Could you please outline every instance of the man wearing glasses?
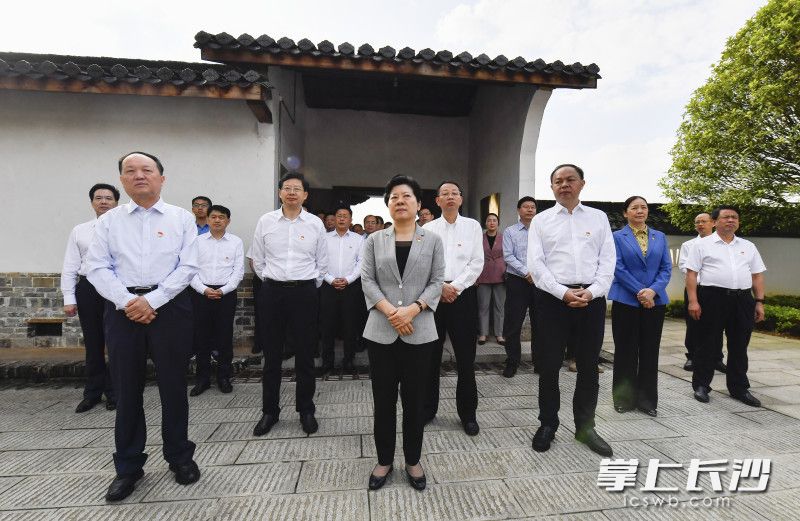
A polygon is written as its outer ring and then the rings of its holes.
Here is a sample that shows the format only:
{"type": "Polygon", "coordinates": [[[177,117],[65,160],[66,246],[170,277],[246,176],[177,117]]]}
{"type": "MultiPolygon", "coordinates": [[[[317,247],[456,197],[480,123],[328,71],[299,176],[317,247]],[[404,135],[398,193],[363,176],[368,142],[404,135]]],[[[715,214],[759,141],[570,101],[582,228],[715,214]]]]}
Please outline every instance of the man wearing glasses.
{"type": "Polygon", "coordinates": [[[213,205],[209,197],[200,195],[192,199],[192,213],[194,214],[197,228],[198,236],[209,232],[210,228],[208,221],[209,208],[213,205]]]}
{"type": "Polygon", "coordinates": [[[442,216],[428,223],[424,227],[440,236],[443,242],[445,261],[445,281],[443,285],[441,299],[435,313],[435,319],[439,341],[432,355],[430,386],[426,399],[425,419],[430,422],[438,412],[439,396],[439,373],[445,338],[449,335],[456,359],[458,376],[456,394],[457,411],[465,433],[471,436],[477,435],[480,430],[475,416],[478,401],[474,367],[478,329],[477,289],[474,285],[483,269],[484,261],[482,230],[480,224],[475,220],[458,215],[463,201],[462,189],[455,181],[443,181],[437,191],[436,203],[442,210],[442,216]]]}
{"type": "Polygon", "coordinates": [[[325,229],[322,220],[303,209],[303,204],[307,198],[309,185],[301,173],[288,172],[278,182],[278,194],[282,204],[280,208],[262,216],[257,223],[250,252],[255,274],[264,282],[258,297],[264,360],[262,383],[263,416],[254,428],[254,436],[265,435],[278,421],[280,412],[279,401],[280,395],[282,352],[287,336],[293,339],[295,349],[296,391],[296,409],[299,413],[302,428],[308,435],[318,430],[313,399],[315,389],[314,356],[317,339],[317,324],[319,301],[318,289],[327,271],[328,257],[325,229]]]}

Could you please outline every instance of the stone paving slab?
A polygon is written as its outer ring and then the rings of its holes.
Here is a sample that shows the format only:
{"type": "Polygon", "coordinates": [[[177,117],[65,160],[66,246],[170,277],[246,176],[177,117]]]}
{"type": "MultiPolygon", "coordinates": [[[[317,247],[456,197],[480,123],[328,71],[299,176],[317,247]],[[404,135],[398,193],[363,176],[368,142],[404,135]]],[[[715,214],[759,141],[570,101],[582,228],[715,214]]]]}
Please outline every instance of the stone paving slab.
{"type": "MultiPolygon", "coordinates": [[[[206,441],[218,427],[219,424],[203,423],[199,424],[190,424],[188,428],[188,435],[190,440],[196,443],[201,443],[206,441]]],[[[97,437],[90,443],[86,446],[93,447],[114,447],[114,429],[96,429],[93,431],[99,433],[97,437]]],[[[161,445],[162,441],[160,425],[157,424],[153,425],[148,424],[146,445],[161,445]]]]}
{"type": "Polygon", "coordinates": [[[111,463],[111,456],[108,450],[104,448],[92,449],[79,449],[28,450],[0,452],[0,476],[22,476],[31,475],[94,472],[98,472],[111,463]]]}
{"type": "Polygon", "coordinates": [[[372,519],[385,519],[419,521],[426,521],[433,519],[444,521],[495,520],[519,518],[523,513],[511,490],[498,480],[481,482],[438,485],[430,485],[423,494],[408,487],[400,487],[384,489],[371,493],[370,508],[372,519]]]}
{"type": "Polygon", "coordinates": [[[301,467],[300,462],[285,462],[276,464],[243,465],[220,467],[210,467],[202,469],[203,474],[200,481],[190,486],[185,486],[175,482],[172,473],[168,472],[163,477],[144,499],[146,502],[196,499],[219,498],[244,495],[293,493],[301,467]]]}
{"type": "Polygon", "coordinates": [[[341,436],[337,437],[314,437],[286,440],[280,439],[248,442],[236,462],[238,464],[289,461],[301,461],[340,458],[355,458],[361,456],[361,441],[360,436],[341,436]]]}
{"type": "Polygon", "coordinates": [[[243,519],[268,519],[297,521],[338,519],[358,521],[370,519],[369,504],[367,491],[355,491],[299,494],[263,496],[244,498],[227,498],[220,500],[214,519],[225,521],[237,521],[243,519]]]}
{"type": "Polygon", "coordinates": [[[42,431],[33,433],[23,432],[12,432],[0,433],[0,450],[8,450],[12,449],[23,450],[29,450],[63,448],[77,448],[86,446],[101,435],[103,431],[98,429],[83,429],[81,430],[42,431]]]}

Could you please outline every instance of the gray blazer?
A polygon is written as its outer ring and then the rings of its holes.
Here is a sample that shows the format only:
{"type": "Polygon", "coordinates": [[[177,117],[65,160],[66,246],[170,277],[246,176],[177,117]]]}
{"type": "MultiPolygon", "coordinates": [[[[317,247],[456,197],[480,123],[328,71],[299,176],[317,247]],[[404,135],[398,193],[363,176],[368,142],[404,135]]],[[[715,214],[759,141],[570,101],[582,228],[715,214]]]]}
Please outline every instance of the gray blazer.
{"type": "Polygon", "coordinates": [[[374,306],[384,298],[397,307],[410,305],[416,300],[423,300],[429,308],[415,317],[412,323],[414,331],[411,335],[403,336],[402,341],[409,344],[422,344],[437,340],[438,336],[433,314],[439,302],[445,273],[445,265],[443,243],[438,235],[417,226],[413,237],[409,256],[401,279],[397,264],[394,227],[375,232],[368,237],[365,243],[361,272],[361,282],[369,315],[363,335],[367,339],[380,344],[392,344],[399,336],[386,317],[374,306]]]}

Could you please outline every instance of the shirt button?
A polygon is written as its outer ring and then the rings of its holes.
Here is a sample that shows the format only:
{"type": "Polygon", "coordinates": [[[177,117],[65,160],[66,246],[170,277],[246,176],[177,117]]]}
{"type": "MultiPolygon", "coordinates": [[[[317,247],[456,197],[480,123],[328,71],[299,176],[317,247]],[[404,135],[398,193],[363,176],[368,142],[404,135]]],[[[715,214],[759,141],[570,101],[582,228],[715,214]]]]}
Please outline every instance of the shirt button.
{"type": "Polygon", "coordinates": [[[402,284],[399,284],[398,288],[399,286],[399,289],[402,289],[403,285],[402,287],[402,284]]]}
{"type": "Polygon", "coordinates": [[[402,300],[400,300],[397,302],[398,305],[402,305],[403,304],[402,300]]]}

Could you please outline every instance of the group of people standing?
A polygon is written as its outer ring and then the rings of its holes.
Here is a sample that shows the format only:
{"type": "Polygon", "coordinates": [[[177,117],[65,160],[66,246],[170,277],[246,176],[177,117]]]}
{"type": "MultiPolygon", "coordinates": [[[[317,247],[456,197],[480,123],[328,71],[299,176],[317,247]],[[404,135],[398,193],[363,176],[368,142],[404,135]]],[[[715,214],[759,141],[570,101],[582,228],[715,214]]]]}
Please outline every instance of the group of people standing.
{"type": "MultiPolygon", "coordinates": [[[[352,230],[352,211],[345,206],[335,209],[333,230],[303,208],[310,186],[301,174],[288,172],[277,183],[281,207],[260,217],[247,256],[260,285],[257,294],[257,340],[263,350],[262,414],[252,433],[262,437],[278,423],[283,347],[290,341],[295,355],[296,407],[303,431],[316,433],[314,356],[318,341],[317,320],[322,324],[323,364],[332,364],[332,344],[340,323],[345,343],[345,365],[349,364],[359,336],[368,350],[374,407],[374,434],[378,459],[367,484],[372,491],[383,486],[391,474],[394,458],[398,392],[402,403],[402,439],[406,477],[412,488],[423,490],[427,483],[420,459],[424,428],[438,413],[440,366],[445,338],[450,338],[457,365],[456,406],[464,433],[479,435],[475,365],[476,346],[485,340],[488,324],[479,313],[495,300],[494,330],[505,343],[508,358],[503,375],[513,378],[521,359],[520,334],[525,313],[530,313],[535,335],[531,350],[539,377],[539,427],[532,440],[535,451],[548,451],[559,425],[559,371],[567,345],[573,350],[578,373],[573,403],[576,439],[600,455],[611,456],[613,450],[594,430],[599,384],[598,361],[604,333],[607,294],[612,301],[612,326],[615,342],[614,405],[620,413],[635,407],[656,416],[658,349],[671,264],[664,234],[647,228],[647,202],[635,196],[624,203],[628,226],[612,234],[606,214],[579,202],[585,174],[574,164],[558,165],[549,178],[557,204],[536,215],[535,199],[525,196],[517,203],[520,221],[498,234],[499,216],[490,214],[485,234],[478,222],[459,214],[465,196],[457,181],[441,181],[435,199],[443,214],[420,227],[422,190],[414,178],[395,175],[386,186],[384,197],[393,226],[376,229],[365,238],[352,230]],[[350,314],[359,307],[368,313],[363,326],[350,314]]],[[[105,392],[109,408],[116,406],[114,461],[117,473],[105,496],[112,502],[128,497],[143,474],[146,429],[142,396],[147,356],[154,361],[162,407],[163,454],[178,483],[191,484],[201,477],[188,434],[187,368],[192,351],[197,357],[198,375],[191,396],[210,388],[210,355],[216,347],[219,364],[217,383],[222,392],[231,392],[230,367],[233,314],[244,267],[243,241],[226,232],[231,212],[202,195],[191,201],[195,215],[161,200],[165,169],[158,158],[145,152],[132,152],[119,159],[120,182],[132,201],[115,209],[120,193],[111,185],[95,185],[89,194],[98,219],[75,227],[68,246],[63,281],[66,313],[75,315],[75,303],[67,299],[73,289],[86,341],[88,382],[78,413],[93,407],[105,392]],[[108,346],[109,366],[104,365],[103,347],[108,346]],[[90,334],[90,322],[101,327],[90,334]]],[[[763,303],[762,265],[750,243],[732,235],[736,228],[727,214],[720,214],[718,228],[721,243],[699,240],[687,262],[688,307],[701,332],[694,356],[696,398],[708,400],[707,343],[719,326],[743,333],[737,322],[749,309],[744,287],[722,289],[697,283],[718,282],[713,270],[729,265],[738,270],[734,284],[745,285],[744,272],[752,273],[753,289],[763,303]],[[725,250],[729,243],[743,251],[725,250]]],[[[729,348],[729,368],[746,371],[746,339],[729,348]]],[[[728,372],[731,395],[746,402],[747,384],[728,372]]]]}

